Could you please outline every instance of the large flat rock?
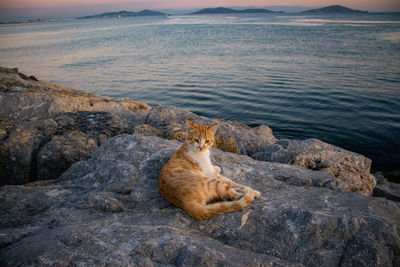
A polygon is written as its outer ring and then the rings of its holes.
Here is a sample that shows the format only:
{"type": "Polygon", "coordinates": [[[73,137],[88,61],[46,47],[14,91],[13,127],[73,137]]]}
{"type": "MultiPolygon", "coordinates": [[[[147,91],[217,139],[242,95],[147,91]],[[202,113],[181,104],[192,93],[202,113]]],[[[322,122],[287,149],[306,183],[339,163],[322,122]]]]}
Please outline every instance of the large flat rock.
{"type": "Polygon", "coordinates": [[[18,69],[9,69],[0,67],[0,107],[0,118],[9,118],[15,120],[22,120],[34,118],[48,118],[58,113],[85,111],[108,111],[114,113],[129,113],[134,112],[146,117],[147,111],[151,109],[147,104],[127,99],[117,99],[109,97],[105,97],[83,92],[79,90],[50,83],[39,81],[27,78],[24,74],[18,72],[18,69]]]}
{"type": "Polygon", "coordinates": [[[61,177],[58,183],[45,186],[4,186],[0,188],[0,266],[20,266],[35,265],[158,266],[172,265],[187,266],[394,266],[400,266],[400,240],[399,236],[400,210],[398,203],[381,198],[373,198],[345,191],[330,172],[311,170],[297,166],[253,160],[247,156],[212,150],[213,162],[222,168],[222,174],[239,183],[251,186],[263,194],[243,211],[224,214],[205,221],[196,221],[183,211],[169,204],[158,192],[157,177],[162,167],[181,143],[152,136],[134,135],[121,135],[110,139],[100,146],[89,159],[75,163],[61,177]]]}

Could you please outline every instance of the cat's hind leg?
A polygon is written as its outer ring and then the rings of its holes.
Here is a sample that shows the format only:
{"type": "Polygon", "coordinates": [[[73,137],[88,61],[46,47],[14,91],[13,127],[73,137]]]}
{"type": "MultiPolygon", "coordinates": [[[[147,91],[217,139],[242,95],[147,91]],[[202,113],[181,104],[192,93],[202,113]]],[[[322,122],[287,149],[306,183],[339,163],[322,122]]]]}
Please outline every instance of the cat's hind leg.
{"type": "Polygon", "coordinates": [[[237,200],[241,198],[246,192],[245,190],[237,187],[234,187],[229,179],[219,180],[215,181],[214,187],[214,191],[217,197],[218,198],[222,200],[237,200]]]}
{"type": "Polygon", "coordinates": [[[249,187],[238,184],[227,178],[221,175],[220,174],[220,178],[221,178],[230,185],[233,189],[234,190],[238,192],[243,194],[244,192],[248,191],[256,197],[254,198],[258,198],[262,195],[261,194],[260,192],[249,187]]]}
{"type": "Polygon", "coordinates": [[[237,200],[241,198],[245,193],[245,191],[241,189],[235,188],[230,187],[226,192],[226,195],[228,199],[233,200],[237,200]]]}
{"type": "Polygon", "coordinates": [[[228,212],[237,211],[241,210],[250,204],[254,198],[247,192],[244,196],[237,200],[231,201],[225,201],[206,204],[194,201],[186,202],[184,204],[183,209],[193,217],[198,220],[208,219],[216,215],[228,212]]]}

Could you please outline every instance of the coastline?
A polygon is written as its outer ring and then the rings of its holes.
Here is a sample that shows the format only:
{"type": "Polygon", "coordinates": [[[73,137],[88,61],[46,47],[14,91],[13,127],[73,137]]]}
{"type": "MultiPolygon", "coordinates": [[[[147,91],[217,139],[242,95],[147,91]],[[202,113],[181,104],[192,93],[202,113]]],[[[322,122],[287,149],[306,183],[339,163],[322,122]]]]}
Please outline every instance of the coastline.
{"type": "MultiPolygon", "coordinates": [[[[8,121],[2,123],[1,135],[3,140],[10,134],[9,129],[19,120],[28,121],[34,119],[50,119],[59,114],[86,112],[107,112],[124,120],[130,120],[134,124],[142,125],[145,130],[132,129],[123,125],[120,133],[142,132],[168,139],[182,141],[186,127],[185,119],[190,118],[207,123],[216,123],[223,124],[217,137],[216,148],[229,152],[247,155],[255,159],[297,165],[312,169],[320,169],[329,168],[329,166],[318,166],[318,162],[323,158],[313,159],[314,163],[309,162],[309,158],[300,159],[302,154],[309,153],[308,157],[315,157],[316,152],[324,154],[324,149],[335,151],[341,151],[360,158],[362,163],[357,159],[356,164],[361,164],[361,168],[372,184],[367,194],[371,194],[372,190],[375,185],[375,178],[370,174],[371,166],[371,160],[363,156],[323,142],[317,139],[295,140],[284,139],[278,140],[268,126],[263,125],[253,128],[235,121],[225,121],[221,119],[215,119],[198,116],[187,110],[157,104],[152,107],[147,104],[131,100],[108,97],[103,97],[71,88],[40,81],[35,77],[20,73],[16,68],[12,69],[0,67],[0,71],[3,75],[1,82],[4,96],[2,101],[3,111],[0,115],[2,119],[8,121]],[[3,88],[15,88],[16,86],[20,88],[11,94],[11,100],[7,101],[9,90],[3,88]],[[155,109],[159,113],[153,125],[149,122],[155,109]]],[[[391,181],[397,181],[399,173],[395,171],[388,175],[391,181]]],[[[37,175],[33,177],[21,179],[30,182],[37,180],[37,175]]],[[[388,173],[379,172],[375,174],[380,177],[387,177],[388,173]]],[[[106,139],[101,142],[97,141],[98,146],[106,140],[116,134],[109,134],[106,139]]],[[[323,160],[328,161],[333,160],[328,158],[323,160]]],[[[338,172],[333,170],[332,173],[338,172]]],[[[51,134],[47,139],[51,138],[51,134]]]]}
{"type": "MultiPolygon", "coordinates": [[[[84,146],[84,155],[89,156],[94,149],[116,134],[131,133],[141,133],[153,135],[168,139],[183,141],[186,125],[185,120],[189,118],[205,123],[220,123],[221,127],[217,135],[216,148],[229,152],[247,155],[255,159],[301,166],[311,169],[327,169],[340,180],[348,180],[346,175],[351,177],[355,176],[364,181],[357,186],[359,191],[370,196],[376,183],[374,177],[370,174],[371,160],[356,153],[339,148],[316,139],[297,140],[277,139],[268,126],[263,125],[255,128],[233,121],[226,121],[198,116],[186,110],[161,105],[157,105],[152,107],[144,103],[126,99],[118,99],[107,97],[101,97],[94,94],[88,94],[79,90],[39,81],[34,77],[19,73],[17,69],[1,68],[3,93],[2,104],[4,108],[0,116],[4,120],[2,130],[3,140],[15,133],[18,135],[19,128],[25,129],[26,125],[18,126],[17,121],[21,120],[25,121],[36,120],[35,124],[47,124],[46,120],[52,120],[61,114],[85,112],[106,112],[118,119],[120,130],[113,129],[114,133],[101,134],[102,138],[98,136],[102,129],[98,128],[94,138],[96,144],[89,149],[84,146]],[[341,157],[347,158],[351,157],[356,170],[350,173],[343,171],[348,167],[344,161],[342,164],[342,172],[347,173],[340,178],[336,164],[341,162],[341,157]],[[127,124],[136,125],[136,128],[127,126],[127,124]]],[[[31,166],[22,176],[19,170],[14,170],[14,174],[3,173],[3,177],[19,177],[17,183],[50,179],[41,175],[41,170],[37,170],[34,174],[30,173],[31,166]]],[[[43,148],[43,142],[49,142],[55,136],[51,134],[36,141],[43,148]]],[[[38,126],[30,125],[30,134],[34,136],[38,126]]],[[[80,159],[79,157],[66,164],[61,170],[66,170],[71,164],[80,159]]],[[[58,126],[56,132],[65,131],[63,127],[58,126]]],[[[58,173],[49,178],[57,178],[62,173],[58,173]]],[[[40,149],[34,147],[28,150],[36,151],[40,149]]],[[[11,178],[12,184],[17,181],[11,178]]],[[[88,115],[80,114],[75,117],[88,115]]],[[[31,165],[36,162],[25,163],[31,165]]],[[[381,172],[379,176],[385,176],[381,172]]],[[[107,124],[103,121],[99,123],[107,124]]],[[[18,142],[18,138],[13,142],[18,142]]]]}
{"type": "Polygon", "coordinates": [[[32,19],[16,21],[0,21],[0,24],[21,24],[38,23],[57,22],[73,21],[78,19],[71,18],[67,19],[43,19],[39,18],[37,19],[32,19]]]}
{"type": "Polygon", "coordinates": [[[0,182],[1,215],[0,224],[0,265],[73,265],[154,266],[159,264],[192,266],[205,265],[238,266],[256,265],[301,266],[375,265],[396,266],[400,259],[400,237],[397,228],[400,222],[400,186],[386,181],[384,177],[374,177],[369,173],[371,161],[363,156],[314,139],[300,140],[276,139],[267,125],[254,128],[236,122],[199,116],[187,110],[161,105],[150,106],[137,101],[98,96],[75,89],[41,81],[35,77],[19,73],[17,69],[0,68],[0,182]],[[158,192],[157,179],[160,170],[180,145],[186,129],[185,119],[205,124],[218,123],[216,148],[211,151],[213,164],[220,166],[223,175],[238,183],[250,186],[260,191],[263,195],[243,211],[222,214],[208,220],[197,221],[181,210],[168,203],[158,192]]]}

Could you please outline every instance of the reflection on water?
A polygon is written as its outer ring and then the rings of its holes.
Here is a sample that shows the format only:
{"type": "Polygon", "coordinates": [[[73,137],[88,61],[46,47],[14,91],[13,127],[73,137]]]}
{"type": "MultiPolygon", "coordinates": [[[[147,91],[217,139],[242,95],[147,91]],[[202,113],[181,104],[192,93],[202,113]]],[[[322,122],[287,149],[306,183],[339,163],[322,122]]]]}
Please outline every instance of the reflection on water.
{"type": "Polygon", "coordinates": [[[396,42],[400,42],[400,31],[396,32],[394,32],[384,33],[380,34],[380,39],[381,37],[383,41],[384,40],[396,42]]]}
{"type": "Polygon", "coordinates": [[[314,137],[366,155],[372,158],[376,169],[398,169],[400,145],[400,57],[399,18],[394,15],[373,15],[369,14],[329,16],[266,14],[146,17],[82,20],[48,23],[0,25],[0,65],[8,67],[18,67],[21,71],[45,80],[109,96],[130,98],[149,103],[162,102],[166,104],[189,109],[201,115],[237,120],[253,126],[263,124],[270,125],[278,138],[302,138],[314,137]]]}
{"type": "Polygon", "coordinates": [[[305,22],[314,22],[333,23],[339,23],[362,24],[399,24],[400,22],[400,21],[396,21],[392,20],[393,21],[389,21],[381,20],[383,21],[369,20],[341,20],[323,19],[300,19],[296,21],[305,22]]]}

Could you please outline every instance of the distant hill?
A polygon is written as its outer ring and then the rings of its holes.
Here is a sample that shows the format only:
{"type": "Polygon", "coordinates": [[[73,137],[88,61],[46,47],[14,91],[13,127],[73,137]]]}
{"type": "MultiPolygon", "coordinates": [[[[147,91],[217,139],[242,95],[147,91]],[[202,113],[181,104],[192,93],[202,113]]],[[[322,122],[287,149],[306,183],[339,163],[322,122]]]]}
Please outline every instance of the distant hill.
{"type": "Polygon", "coordinates": [[[307,10],[302,12],[303,13],[315,14],[324,13],[369,13],[366,11],[356,10],[348,8],[343,6],[337,5],[333,5],[331,6],[323,7],[323,8],[307,10]]]}
{"type": "Polygon", "coordinates": [[[249,9],[239,10],[239,13],[284,13],[282,12],[276,12],[271,10],[259,8],[260,9],[249,9]]]}
{"type": "Polygon", "coordinates": [[[204,14],[222,14],[241,13],[274,13],[276,12],[266,9],[250,9],[238,10],[227,8],[222,7],[218,7],[216,8],[206,8],[192,13],[190,13],[195,15],[204,14]]]}
{"type": "Polygon", "coordinates": [[[88,16],[78,18],[80,19],[84,19],[99,18],[110,18],[119,17],[117,18],[123,17],[142,16],[154,16],[167,15],[161,12],[149,10],[146,9],[138,12],[125,11],[113,12],[104,13],[95,15],[88,16]]]}

